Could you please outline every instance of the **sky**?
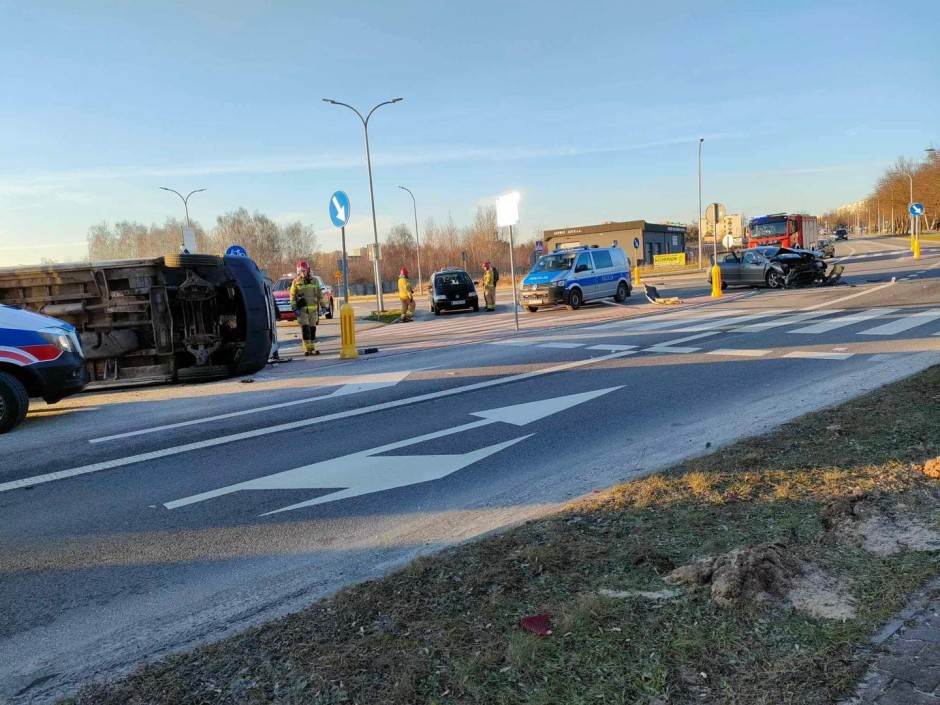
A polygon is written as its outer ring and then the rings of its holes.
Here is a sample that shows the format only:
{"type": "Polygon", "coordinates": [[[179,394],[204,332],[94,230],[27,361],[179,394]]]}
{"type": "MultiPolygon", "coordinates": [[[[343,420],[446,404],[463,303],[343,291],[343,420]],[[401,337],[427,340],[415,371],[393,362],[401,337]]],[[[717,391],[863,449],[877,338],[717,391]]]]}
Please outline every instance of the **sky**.
{"type": "Polygon", "coordinates": [[[379,239],[396,223],[414,224],[412,201],[399,184],[413,190],[421,228],[428,217],[468,225],[477,208],[512,190],[521,192],[519,235],[526,240],[542,230],[622,220],[694,222],[698,205],[698,140],[702,137],[702,204],[720,201],[729,213],[818,212],[866,197],[881,172],[900,155],[919,160],[928,146],[940,146],[940,4],[933,0],[903,2],[702,2],[621,0],[610,2],[407,1],[346,2],[237,0],[32,2],[0,1],[0,266],[83,257],[88,227],[103,221],[158,222],[183,215],[183,203],[161,185],[183,192],[206,188],[189,200],[191,218],[210,228],[218,215],[243,206],[283,222],[298,220],[313,226],[325,252],[339,248],[339,232],[329,221],[328,202],[334,190],[346,190],[352,203],[347,246],[361,246],[373,238],[362,123],[350,109],[322,102],[327,97],[367,110],[388,99],[404,99],[377,109],[368,123],[379,239]]]}

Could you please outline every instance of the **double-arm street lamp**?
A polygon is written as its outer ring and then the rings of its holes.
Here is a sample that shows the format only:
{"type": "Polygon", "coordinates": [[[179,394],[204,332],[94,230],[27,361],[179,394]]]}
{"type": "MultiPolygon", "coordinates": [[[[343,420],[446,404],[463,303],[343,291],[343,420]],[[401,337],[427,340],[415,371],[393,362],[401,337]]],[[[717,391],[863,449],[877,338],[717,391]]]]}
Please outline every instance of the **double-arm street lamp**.
{"type": "Polygon", "coordinates": [[[698,235],[698,253],[699,251],[698,264],[700,270],[703,266],[703,259],[702,246],[703,242],[702,229],[702,200],[701,177],[701,155],[704,138],[700,138],[698,149],[698,221],[697,225],[698,235]]]}
{"type": "Polygon", "coordinates": [[[413,201],[415,225],[416,252],[417,258],[418,282],[418,290],[419,296],[422,292],[422,280],[420,254],[420,245],[418,231],[418,223],[416,207],[416,201],[414,195],[411,190],[403,186],[399,186],[399,188],[409,193],[413,201]]]}
{"type": "Polygon", "coordinates": [[[379,245],[375,212],[374,194],[371,167],[371,160],[369,147],[368,122],[372,115],[379,107],[396,103],[403,99],[397,98],[383,102],[373,107],[365,117],[355,108],[351,105],[330,99],[323,98],[323,101],[331,104],[347,107],[357,115],[363,124],[364,130],[371,204],[374,236],[374,269],[378,312],[384,311],[383,298],[381,288],[381,277],[379,263],[379,245]]]}
{"type": "Polygon", "coordinates": [[[191,192],[184,197],[181,193],[167,187],[160,187],[160,189],[174,193],[180,197],[184,204],[187,227],[191,228],[191,224],[188,209],[188,200],[193,194],[207,190],[208,189],[197,189],[191,192]]]}

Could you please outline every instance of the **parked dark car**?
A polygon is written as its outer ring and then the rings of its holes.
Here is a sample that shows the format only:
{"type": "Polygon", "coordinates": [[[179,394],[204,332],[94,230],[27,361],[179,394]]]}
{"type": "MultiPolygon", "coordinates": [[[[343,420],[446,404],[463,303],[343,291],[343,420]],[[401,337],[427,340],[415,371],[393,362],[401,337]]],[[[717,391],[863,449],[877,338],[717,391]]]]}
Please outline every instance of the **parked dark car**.
{"type": "Polygon", "coordinates": [[[834,232],[836,241],[843,240],[848,240],[848,232],[847,228],[843,227],[838,227],[834,232]]]}
{"type": "Polygon", "coordinates": [[[471,309],[479,312],[479,299],[473,281],[466,271],[456,268],[446,268],[431,275],[428,291],[430,309],[436,316],[446,310],[471,309]]]}
{"type": "MultiPolygon", "coordinates": [[[[772,288],[787,288],[817,283],[824,281],[827,265],[818,254],[812,251],[767,246],[725,253],[718,256],[718,265],[720,269],[723,289],[729,286],[766,286],[772,288]]],[[[709,271],[708,282],[711,283],[711,275],[709,271]]]]}

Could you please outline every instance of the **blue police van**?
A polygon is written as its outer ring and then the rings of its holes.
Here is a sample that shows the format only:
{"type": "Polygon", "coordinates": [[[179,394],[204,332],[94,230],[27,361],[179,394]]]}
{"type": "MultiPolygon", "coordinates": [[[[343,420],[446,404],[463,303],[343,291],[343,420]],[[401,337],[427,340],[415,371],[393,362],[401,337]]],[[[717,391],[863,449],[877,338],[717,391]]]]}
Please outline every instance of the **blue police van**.
{"type": "Polygon", "coordinates": [[[0,304],[0,433],[7,432],[17,426],[26,417],[30,397],[41,397],[48,403],[54,403],[67,396],[81,391],[88,382],[81,345],[75,328],[69,324],[50,317],[0,304]]]}
{"type": "Polygon", "coordinates": [[[521,303],[529,312],[534,313],[541,307],[555,305],[565,305],[570,310],[577,310],[583,303],[609,298],[622,303],[632,292],[629,260],[619,247],[599,247],[595,245],[556,250],[539,258],[523,281],[521,293],[521,303]]]}

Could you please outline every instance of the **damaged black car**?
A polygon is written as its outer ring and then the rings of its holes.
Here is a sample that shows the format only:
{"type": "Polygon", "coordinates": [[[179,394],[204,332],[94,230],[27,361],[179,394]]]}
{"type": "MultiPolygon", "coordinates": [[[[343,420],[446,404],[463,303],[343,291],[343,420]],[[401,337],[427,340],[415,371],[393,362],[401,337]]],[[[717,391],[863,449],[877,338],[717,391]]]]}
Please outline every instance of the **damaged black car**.
{"type": "MultiPolygon", "coordinates": [[[[828,266],[819,254],[813,251],[769,246],[736,251],[732,251],[718,255],[717,261],[721,274],[722,289],[732,286],[748,286],[752,287],[765,286],[771,288],[792,288],[806,286],[832,284],[841,276],[841,267],[827,275],[828,266]]],[[[707,280],[711,285],[711,271],[707,280]]],[[[712,257],[713,265],[716,258],[712,257]]]]}

